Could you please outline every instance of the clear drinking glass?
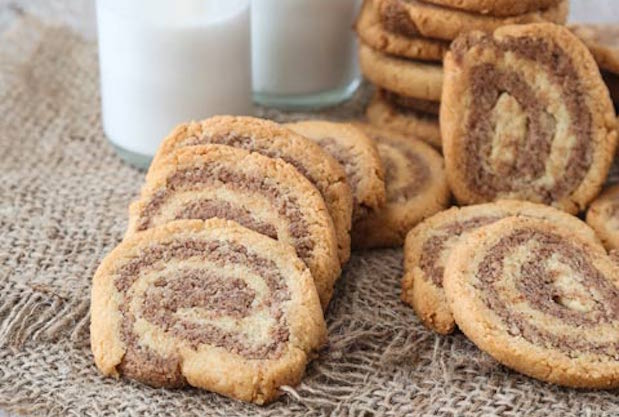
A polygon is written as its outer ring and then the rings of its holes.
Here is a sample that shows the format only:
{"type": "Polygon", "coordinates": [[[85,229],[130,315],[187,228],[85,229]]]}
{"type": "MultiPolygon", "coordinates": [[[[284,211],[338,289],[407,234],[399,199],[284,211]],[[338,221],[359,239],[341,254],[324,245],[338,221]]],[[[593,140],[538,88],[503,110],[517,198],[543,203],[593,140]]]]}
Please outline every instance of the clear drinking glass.
{"type": "Polygon", "coordinates": [[[160,142],[177,124],[190,120],[198,120],[217,114],[253,114],[251,88],[250,0],[97,0],[97,13],[103,125],[107,137],[124,159],[137,166],[147,167],[160,142]]]}
{"type": "Polygon", "coordinates": [[[331,105],[347,99],[354,93],[360,82],[360,75],[357,64],[356,51],[356,42],[352,27],[360,5],[360,0],[252,0],[252,56],[254,100],[259,104],[281,107],[311,107],[331,105]]]}

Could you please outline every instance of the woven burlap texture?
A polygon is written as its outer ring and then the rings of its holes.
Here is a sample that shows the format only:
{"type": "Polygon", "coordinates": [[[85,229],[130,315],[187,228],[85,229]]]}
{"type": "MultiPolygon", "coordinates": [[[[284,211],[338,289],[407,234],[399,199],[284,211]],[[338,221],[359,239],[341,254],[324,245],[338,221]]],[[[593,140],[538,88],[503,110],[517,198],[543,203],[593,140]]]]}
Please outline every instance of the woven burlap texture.
{"type": "MultiPolygon", "coordinates": [[[[65,28],[50,26],[25,16],[0,37],[0,408],[12,413],[35,415],[228,416],[351,415],[416,415],[591,416],[619,414],[616,392],[577,391],[544,384],[505,369],[472,345],[461,333],[442,338],[423,328],[411,310],[399,301],[399,280],[402,273],[400,249],[355,253],[338,284],[336,295],[327,314],[330,337],[329,345],[309,367],[301,386],[286,389],[282,399],[264,408],[248,405],[195,389],[170,390],[154,389],[128,381],[102,378],[95,368],[89,348],[88,317],[90,280],[100,260],[119,242],[125,230],[128,204],[136,195],[145,175],[124,164],[107,144],[101,128],[96,47],[65,28]]],[[[364,87],[351,102],[320,115],[344,119],[359,116],[368,92],[364,87]]],[[[282,121],[308,116],[263,110],[259,113],[282,121]]]]}

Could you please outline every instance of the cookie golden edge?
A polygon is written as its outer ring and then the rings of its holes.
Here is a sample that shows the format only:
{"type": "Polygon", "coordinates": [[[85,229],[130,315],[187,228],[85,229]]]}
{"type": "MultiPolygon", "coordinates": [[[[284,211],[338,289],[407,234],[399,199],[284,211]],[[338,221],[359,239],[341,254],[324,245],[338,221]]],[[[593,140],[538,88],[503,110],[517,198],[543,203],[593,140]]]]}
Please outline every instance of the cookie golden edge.
{"type": "MultiPolygon", "coordinates": [[[[433,284],[419,266],[420,259],[423,253],[423,246],[432,230],[442,225],[452,223],[462,217],[464,221],[470,216],[486,214],[492,216],[518,217],[543,219],[572,231],[583,239],[600,248],[602,244],[593,230],[587,224],[576,217],[558,209],[541,204],[515,200],[501,200],[494,202],[462,207],[452,207],[426,219],[416,226],[407,234],[404,245],[404,274],[401,281],[401,300],[411,306],[424,325],[431,330],[444,335],[452,333],[456,325],[454,318],[448,305],[444,290],[433,284]]],[[[457,240],[461,241],[467,233],[477,229],[463,233],[457,240]]]]}
{"type": "Polygon", "coordinates": [[[444,283],[449,304],[459,328],[476,346],[504,365],[521,373],[539,380],[572,388],[611,389],[619,387],[619,362],[597,366],[590,360],[574,361],[562,353],[521,341],[509,336],[502,332],[490,318],[494,313],[487,309],[467,285],[463,276],[474,266],[471,261],[494,237],[521,225],[533,225],[560,235],[579,245],[593,257],[596,265],[615,277],[613,283],[615,287],[619,286],[619,266],[614,265],[604,250],[571,233],[542,220],[508,217],[488,226],[479,229],[466,235],[465,239],[458,244],[450,256],[445,275],[444,283]]]}
{"type": "Polygon", "coordinates": [[[292,248],[243,227],[234,222],[218,219],[204,220],[181,220],[135,234],[121,243],[104,258],[94,275],[91,294],[90,321],[91,346],[96,366],[104,376],[121,377],[117,369],[127,349],[120,336],[121,315],[118,308],[120,297],[114,286],[113,278],[117,267],[138,253],[140,248],[148,246],[155,242],[164,242],[176,237],[202,235],[206,237],[218,236],[250,245],[259,251],[267,251],[270,258],[277,262],[279,268],[285,268],[295,275],[296,279],[286,280],[292,295],[287,311],[292,340],[286,353],[276,360],[249,360],[220,348],[209,347],[197,352],[188,347],[176,347],[182,359],[182,373],[190,385],[244,401],[266,404],[281,395],[277,389],[283,385],[295,385],[300,382],[307,363],[327,341],[327,331],[317,293],[309,272],[292,248]]]}
{"type": "Polygon", "coordinates": [[[279,178],[292,184],[305,196],[309,207],[317,212],[315,219],[318,225],[330,233],[322,235],[319,244],[315,246],[313,252],[315,260],[311,266],[313,277],[323,308],[326,309],[333,295],[334,285],[341,273],[341,268],[337,254],[337,240],[333,223],[323,199],[318,191],[308,180],[289,164],[281,160],[270,158],[260,154],[224,145],[197,145],[180,148],[167,155],[164,161],[144,185],[139,199],[131,204],[129,208],[129,222],[125,240],[137,232],[137,223],[144,208],[159,189],[166,186],[168,177],[180,167],[202,162],[205,158],[215,160],[236,161],[245,168],[259,166],[259,171],[269,174],[264,178],[279,178]]]}
{"type": "MultiPolygon", "coordinates": [[[[566,28],[548,23],[535,24],[506,26],[496,30],[492,36],[496,38],[511,37],[529,37],[546,39],[556,43],[560,48],[571,56],[576,65],[580,80],[584,83],[583,89],[590,92],[587,98],[587,105],[591,108],[592,122],[595,130],[601,133],[593,136],[599,141],[594,146],[595,151],[592,160],[591,167],[583,181],[571,194],[551,205],[573,214],[584,210],[600,191],[612,163],[617,141],[617,121],[607,88],[602,79],[598,68],[591,54],[583,43],[566,28]]],[[[443,144],[443,153],[447,168],[447,176],[452,192],[459,203],[466,205],[487,202],[486,198],[470,190],[461,173],[464,169],[458,157],[460,138],[465,137],[460,99],[467,96],[468,85],[456,60],[451,51],[446,54],[444,63],[445,75],[444,88],[442,94],[439,119],[443,144]]],[[[496,199],[506,198],[498,195],[496,199]]]]}
{"type": "Polygon", "coordinates": [[[546,9],[557,5],[562,0],[520,0],[516,1],[512,0],[424,0],[426,2],[455,9],[463,10],[463,11],[496,17],[507,17],[520,15],[546,9]]]}
{"type": "Polygon", "coordinates": [[[619,205],[619,184],[615,184],[607,189],[592,202],[586,214],[586,221],[596,232],[601,239],[607,250],[619,250],[619,231],[613,228],[611,223],[615,222],[616,225],[619,225],[619,213],[614,217],[612,217],[612,208],[613,204],[619,205]]]}
{"type": "Polygon", "coordinates": [[[194,136],[199,138],[204,135],[205,131],[212,135],[220,135],[233,134],[252,137],[264,145],[296,157],[304,161],[319,172],[314,184],[322,194],[334,224],[338,243],[338,255],[342,265],[349,261],[350,255],[350,232],[352,224],[353,197],[344,169],[334,158],[313,142],[273,121],[249,116],[238,116],[222,115],[209,118],[198,122],[194,121],[178,125],[163,141],[154,157],[146,176],[147,182],[160,165],[165,163],[165,156],[169,154],[187,138],[194,136]]]}

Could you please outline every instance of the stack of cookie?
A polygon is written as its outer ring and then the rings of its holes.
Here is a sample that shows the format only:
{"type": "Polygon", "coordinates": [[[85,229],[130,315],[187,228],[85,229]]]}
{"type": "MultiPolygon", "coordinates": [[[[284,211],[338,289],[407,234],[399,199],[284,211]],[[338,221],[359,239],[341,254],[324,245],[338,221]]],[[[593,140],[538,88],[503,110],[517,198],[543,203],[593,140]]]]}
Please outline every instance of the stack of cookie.
{"type": "Polygon", "coordinates": [[[412,229],[406,239],[402,299],[412,306],[424,325],[441,334],[451,333],[457,325],[477,346],[507,366],[542,380],[573,387],[612,388],[619,386],[618,336],[619,332],[619,265],[614,254],[605,252],[617,248],[616,226],[619,189],[614,186],[596,199],[606,179],[617,144],[617,126],[612,103],[597,66],[588,49],[566,28],[551,24],[503,26],[491,34],[478,31],[464,34],[454,41],[444,59],[445,75],[440,115],[447,179],[457,201],[462,205],[434,215],[412,229]],[[575,216],[591,205],[586,219],[593,229],[575,216]]]}
{"type": "Polygon", "coordinates": [[[442,159],[436,150],[421,142],[376,131],[363,125],[317,121],[300,122],[283,126],[273,122],[249,117],[218,116],[198,123],[181,124],[164,140],[149,169],[139,200],[130,205],[129,226],[123,242],[102,262],[93,280],[91,340],[96,364],[104,375],[122,375],[154,386],[173,387],[189,384],[246,401],[265,403],[277,396],[280,385],[298,384],[306,364],[326,341],[326,328],[322,310],[328,306],[342,266],[350,257],[352,227],[353,244],[359,248],[401,244],[407,231],[424,218],[446,207],[449,197],[442,159]]]}
{"type": "Polygon", "coordinates": [[[438,113],[442,91],[443,76],[442,59],[451,42],[460,34],[473,30],[492,31],[507,24],[543,22],[565,23],[568,11],[568,0],[532,0],[522,1],[502,0],[498,1],[476,0],[365,0],[355,27],[360,40],[359,60],[362,72],[378,89],[367,110],[367,117],[372,124],[413,135],[437,147],[441,147],[441,137],[438,120],[438,113]]]}

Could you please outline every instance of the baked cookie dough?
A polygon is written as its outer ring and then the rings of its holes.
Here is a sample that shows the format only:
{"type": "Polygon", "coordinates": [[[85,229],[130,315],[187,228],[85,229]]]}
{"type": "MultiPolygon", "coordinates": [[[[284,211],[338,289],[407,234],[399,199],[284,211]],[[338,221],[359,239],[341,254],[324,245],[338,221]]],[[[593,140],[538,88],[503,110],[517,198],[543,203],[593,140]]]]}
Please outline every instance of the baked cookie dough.
{"type": "Polygon", "coordinates": [[[617,124],[613,106],[596,64],[585,46],[566,28],[550,24],[510,25],[499,29],[493,35],[474,31],[455,40],[445,59],[445,81],[441,105],[440,119],[443,148],[450,187],[461,204],[472,204],[501,199],[517,199],[548,204],[572,213],[583,211],[602,187],[612,162],[617,140],[617,124]]]}
{"type": "Polygon", "coordinates": [[[190,385],[242,400],[262,404],[275,399],[281,386],[299,383],[307,363],[326,340],[326,327],[311,274],[291,247],[228,221],[213,219],[205,222],[185,220],[175,222],[131,236],[114,249],[102,262],[94,275],[91,302],[91,346],[97,367],[106,376],[122,376],[157,387],[178,387],[190,385]]]}
{"type": "Polygon", "coordinates": [[[204,220],[215,217],[233,220],[248,228],[294,247],[298,256],[305,262],[312,274],[322,304],[325,309],[333,293],[333,286],[340,273],[340,266],[337,254],[337,244],[333,224],[321,195],[309,181],[290,165],[280,160],[269,158],[257,153],[222,145],[201,145],[179,148],[168,157],[165,164],[160,165],[152,174],[143,189],[139,200],[131,205],[128,236],[178,219],[199,219],[204,220]]]}
{"type": "Polygon", "coordinates": [[[399,22],[399,33],[410,36],[412,35],[451,41],[461,34],[476,30],[487,32],[491,32],[502,26],[509,25],[548,22],[559,24],[564,24],[567,19],[569,8],[569,0],[562,0],[557,4],[546,9],[533,11],[515,16],[499,17],[468,12],[456,9],[441,7],[418,0],[377,0],[381,19],[392,19],[399,22]]]}
{"type": "Polygon", "coordinates": [[[361,41],[377,51],[401,57],[426,61],[441,61],[449,47],[449,43],[445,41],[430,39],[417,36],[407,36],[393,32],[388,29],[395,22],[387,21],[381,22],[375,5],[375,0],[365,0],[355,26],[356,31],[361,41]]]}
{"type": "Polygon", "coordinates": [[[608,250],[619,250],[619,184],[607,188],[599,197],[593,201],[587,213],[586,220],[589,225],[594,229],[608,250]]]}
{"type": "Polygon", "coordinates": [[[453,250],[446,267],[443,283],[449,306],[460,329],[475,344],[504,365],[537,379],[570,387],[597,388],[619,388],[619,360],[617,360],[619,335],[619,269],[602,248],[592,244],[570,230],[539,219],[510,217],[471,232],[453,250]]]}
{"type": "Polygon", "coordinates": [[[352,193],[347,183],[345,170],[335,159],[313,142],[271,121],[251,117],[231,116],[216,116],[200,122],[193,122],[180,125],[164,140],[155,156],[147,177],[160,166],[164,164],[164,158],[177,148],[186,146],[208,144],[221,144],[256,152],[272,158],[279,158],[292,165],[312,183],[322,194],[332,219],[336,232],[340,262],[345,264],[350,256],[350,233],[352,214],[352,193]]]}
{"type": "Polygon", "coordinates": [[[331,155],[344,167],[353,196],[353,223],[368,215],[368,213],[375,212],[385,204],[385,186],[382,165],[376,146],[373,141],[358,128],[348,123],[339,123],[320,120],[310,120],[283,125],[287,128],[315,142],[331,155]]]}
{"type": "Polygon", "coordinates": [[[598,246],[602,246],[592,229],[576,217],[546,205],[517,201],[504,200],[494,203],[452,208],[437,214],[423,221],[408,233],[404,247],[404,266],[405,274],[402,280],[402,300],[413,307],[417,315],[427,327],[441,334],[448,334],[454,330],[455,324],[453,316],[448,305],[443,286],[444,271],[454,247],[460,242],[467,233],[495,222],[503,218],[513,216],[543,219],[569,230],[598,246]]]}
{"type": "Polygon", "coordinates": [[[360,41],[359,50],[359,60],[361,71],[366,78],[374,84],[380,87],[404,96],[433,101],[440,101],[443,82],[443,67],[439,64],[431,63],[400,58],[382,53],[373,49],[360,41]]]}
{"type": "Polygon", "coordinates": [[[561,0],[422,0],[426,2],[446,7],[453,8],[480,14],[500,17],[509,16],[515,16],[528,13],[546,9],[550,7],[555,6],[561,2],[561,0]]]}
{"type": "Polygon", "coordinates": [[[619,75],[619,24],[574,24],[569,26],[569,29],[585,43],[593,55],[600,68],[615,74],[619,75]]]}
{"type": "MultiPolygon", "coordinates": [[[[383,129],[393,130],[422,140],[437,148],[441,148],[441,135],[438,117],[435,115],[403,106],[394,101],[390,100],[388,95],[383,91],[377,91],[366,109],[366,117],[371,124],[383,129]]],[[[420,108],[424,102],[419,102],[420,108]]]]}
{"type": "Polygon", "coordinates": [[[376,142],[385,172],[387,199],[385,206],[378,212],[354,224],[352,235],[353,247],[360,248],[393,247],[402,245],[407,232],[415,225],[424,219],[447,207],[449,203],[450,195],[445,176],[443,161],[439,153],[424,142],[398,133],[360,124],[364,131],[376,142]]]}

